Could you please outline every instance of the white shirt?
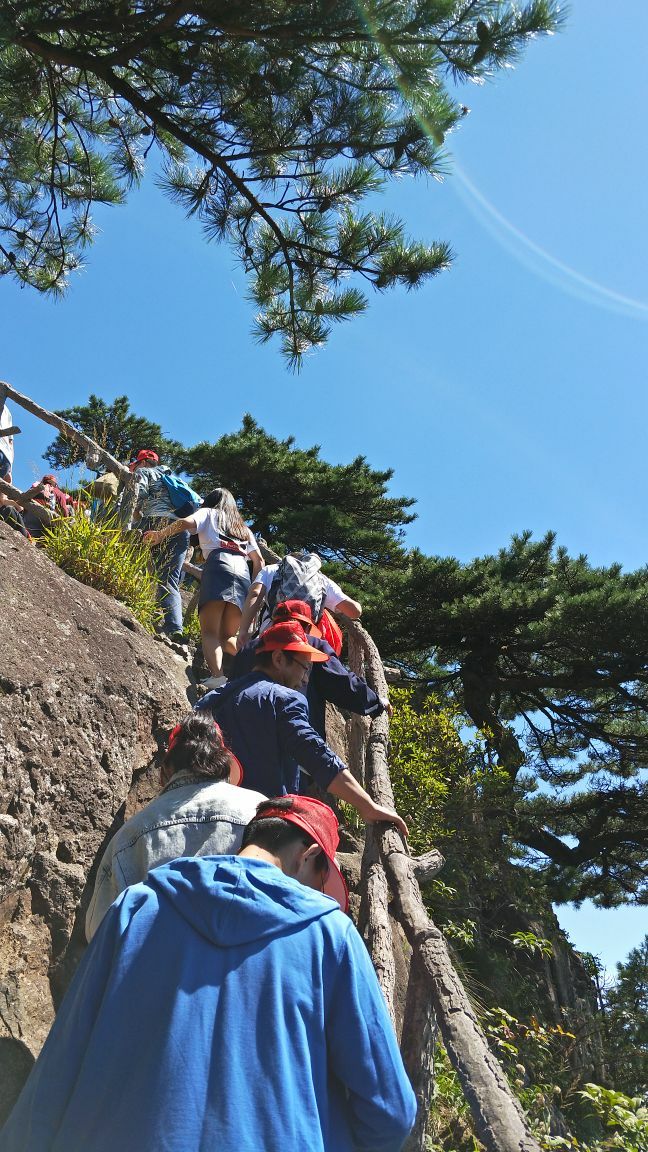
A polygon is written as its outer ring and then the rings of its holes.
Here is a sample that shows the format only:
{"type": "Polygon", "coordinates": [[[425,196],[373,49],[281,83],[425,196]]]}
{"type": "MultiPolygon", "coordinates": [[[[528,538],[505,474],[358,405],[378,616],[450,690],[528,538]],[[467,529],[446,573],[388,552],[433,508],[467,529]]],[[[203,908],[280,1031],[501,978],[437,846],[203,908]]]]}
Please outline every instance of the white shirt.
{"type": "MultiPolygon", "coordinates": [[[[218,510],[210,508],[201,508],[187,517],[195,523],[201,549],[206,560],[211,553],[221,546],[221,537],[218,527],[218,510]]],[[[251,531],[247,529],[248,537],[247,541],[240,541],[241,555],[248,555],[253,552],[259,552],[259,547],[251,531]]]]}
{"type": "MultiPolygon", "coordinates": [[[[14,461],[14,449],[13,436],[8,437],[4,436],[0,436],[0,451],[6,456],[11,466],[14,461]]],[[[12,426],[13,422],[9,407],[5,404],[0,415],[0,429],[8,428],[12,426]]]]}
{"type": "MultiPolygon", "coordinates": [[[[333,611],[341,601],[346,600],[347,596],[337,584],[323,573],[320,573],[324,582],[325,592],[325,596],[323,608],[333,611]]],[[[264,589],[266,599],[274,578],[279,568],[279,563],[268,565],[262,569],[256,577],[253,583],[255,585],[261,584],[264,589]]]]}

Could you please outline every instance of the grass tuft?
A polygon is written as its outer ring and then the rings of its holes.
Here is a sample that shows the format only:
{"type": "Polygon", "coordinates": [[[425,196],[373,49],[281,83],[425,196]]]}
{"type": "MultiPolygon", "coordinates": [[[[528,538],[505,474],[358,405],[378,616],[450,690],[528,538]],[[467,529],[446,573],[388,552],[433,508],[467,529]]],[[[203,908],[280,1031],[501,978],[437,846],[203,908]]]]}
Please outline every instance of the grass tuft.
{"type": "Polygon", "coordinates": [[[89,519],[81,508],[67,518],[57,518],[43,536],[42,543],[47,554],[62,570],[82,583],[105,593],[125,604],[148,632],[154,632],[162,617],[156,598],[157,581],[151,569],[149,548],[141,542],[139,534],[125,532],[116,513],[110,510],[99,519],[89,519]]]}

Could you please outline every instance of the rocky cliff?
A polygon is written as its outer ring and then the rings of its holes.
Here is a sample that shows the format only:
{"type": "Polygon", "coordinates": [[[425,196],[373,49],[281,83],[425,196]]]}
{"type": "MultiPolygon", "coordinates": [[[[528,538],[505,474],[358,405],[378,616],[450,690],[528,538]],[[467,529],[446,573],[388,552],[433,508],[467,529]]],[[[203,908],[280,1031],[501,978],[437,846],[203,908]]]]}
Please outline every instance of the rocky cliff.
{"type": "Polygon", "coordinates": [[[167,646],[148,635],[122,605],[66,576],[44,554],[0,521],[0,592],[2,607],[2,640],[0,646],[0,1125],[8,1112],[51,1025],[56,1006],[84,946],[84,914],[94,880],[94,866],[108,838],[127,815],[156,791],[158,752],[170,727],[190,706],[191,687],[185,662],[167,646]]]}

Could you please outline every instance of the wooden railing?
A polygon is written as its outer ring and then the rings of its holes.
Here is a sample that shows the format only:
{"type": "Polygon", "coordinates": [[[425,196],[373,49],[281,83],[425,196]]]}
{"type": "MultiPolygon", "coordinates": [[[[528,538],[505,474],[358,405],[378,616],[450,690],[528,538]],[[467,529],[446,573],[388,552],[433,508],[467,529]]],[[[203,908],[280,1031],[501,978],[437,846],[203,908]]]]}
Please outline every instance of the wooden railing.
{"type": "MultiPolygon", "coordinates": [[[[414,862],[401,835],[391,825],[367,825],[362,870],[363,904],[360,917],[372,958],[391,1013],[394,1019],[395,949],[400,946],[394,925],[398,923],[411,948],[408,984],[401,1035],[401,1052],[419,1103],[416,1126],[406,1145],[407,1152],[423,1152],[433,1087],[435,1019],[449,1058],[457,1073],[472,1114],[478,1138],[489,1152],[541,1152],[499,1063],[491,1051],[452,961],[443,934],[434,924],[425,908],[416,873],[422,874],[421,861],[414,862]]],[[[389,769],[389,721],[386,712],[374,718],[361,741],[351,741],[349,765],[378,804],[395,807],[389,769]]],[[[350,667],[364,677],[379,696],[387,696],[387,686],[381,657],[369,633],[358,623],[341,620],[347,631],[350,667]]],[[[438,868],[438,854],[430,862],[432,875],[438,868]]]]}
{"type": "MultiPolygon", "coordinates": [[[[136,480],[128,467],[120,462],[105,449],[61,417],[39,405],[29,397],[21,393],[6,382],[0,380],[0,414],[8,399],[55,429],[83,449],[87,465],[91,468],[103,467],[106,471],[113,472],[119,479],[119,491],[123,493],[120,503],[120,517],[126,524],[131,521],[135,502],[136,480]]],[[[27,496],[27,503],[34,497],[34,490],[29,490],[23,494],[18,489],[17,496],[11,496],[24,506],[24,502],[18,497],[27,496]]],[[[7,485],[1,481],[4,494],[9,495],[7,485]]],[[[3,436],[12,434],[11,429],[3,430],[3,436]]]]}

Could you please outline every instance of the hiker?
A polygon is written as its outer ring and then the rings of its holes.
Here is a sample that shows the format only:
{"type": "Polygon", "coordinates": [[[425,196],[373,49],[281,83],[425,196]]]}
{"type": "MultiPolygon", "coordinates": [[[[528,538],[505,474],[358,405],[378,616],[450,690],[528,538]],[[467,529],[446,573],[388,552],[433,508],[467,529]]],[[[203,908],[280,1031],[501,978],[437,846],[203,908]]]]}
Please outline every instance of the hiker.
{"type": "MultiPolygon", "coordinates": [[[[311,646],[329,656],[328,660],[313,663],[306,690],[310,723],[322,738],[326,739],[325,730],[326,702],[358,715],[373,717],[386,710],[391,711],[388,698],[380,699],[364,679],[354,674],[339,660],[332,647],[322,638],[320,630],[313,622],[311,609],[308,603],[295,599],[288,599],[277,605],[272,616],[272,623],[288,622],[295,619],[301,625],[311,646]]],[[[250,640],[234,657],[231,673],[232,679],[245,675],[253,669],[259,640],[250,640]]]]}
{"type": "Polygon", "coordinates": [[[327,661],[327,655],[311,646],[301,625],[295,620],[271,625],[259,640],[252,672],[209,693],[196,705],[196,710],[209,712],[220,724],[228,745],[244,766],[244,785],[272,795],[300,792],[300,769],[312,777],[319,787],[354,807],[366,822],[384,821],[393,823],[407,837],[406,824],[395,811],[375,803],[309,722],[308,707],[304,693],[312,664],[327,661]]]}
{"type": "MultiPolygon", "coordinates": [[[[0,411],[0,479],[12,485],[12,471],[14,459],[14,435],[2,435],[2,429],[7,430],[13,427],[13,419],[6,403],[0,411]]],[[[28,539],[31,539],[30,534],[25,525],[22,506],[0,489],[0,518],[28,539]]]]}
{"type": "Polygon", "coordinates": [[[67,517],[73,514],[74,506],[74,502],[70,496],[59,487],[57,477],[53,474],[47,474],[42,477],[40,483],[44,485],[47,491],[50,509],[53,513],[67,517]]]}
{"type": "Polygon", "coordinates": [[[224,744],[220,728],[209,715],[193,712],[174,727],[169,736],[168,747],[161,771],[162,790],[159,795],[123,824],[107,846],[98,869],[93,896],[86,915],[86,938],[91,940],[108,908],[125,887],[144,880],[149,870],[180,856],[198,856],[234,853],[240,848],[245,826],[254,815],[258,804],[267,798],[260,793],[239,787],[243,774],[240,763],[224,744]]]}
{"type": "Polygon", "coordinates": [[[50,476],[46,476],[31,485],[31,489],[38,489],[23,511],[23,517],[24,523],[32,539],[39,539],[50,526],[57,515],[56,500],[50,476]]]}
{"type": "Polygon", "coordinates": [[[13,427],[13,419],[9,408],[5,403],[0,411],[0,479],[4,480],[8,483],[12,483],[12,471],[14,459],[14,439],[13,435],[2,435],[2,429],[6,430],[13,427]]]}
{"type": "MultiPolygon", "coordinates": [[[[336,583],[321,572],[321,560],[316,554],[300,551],[291,552],[279,563],[266,566],[253,580],[243,609],[236,646],[242,649],[250,638],[255,618],[266,605],[266,610],[261,620],[260,634],[269,626],[276,604],[287,599],[300,599],[310,604],[313,621],[319,626],[326,612],[335,611],[352,620],[360,619],[362,611],[361,605],[346,595],[336,583]]],[[[341,635],[338,630],[328,635],[324,631],[324,636],[339,656],[341,649],[341,635]]]]}
{"type": "Polygon", "coordinates": [[[14,500],[0,492],[0,519],[7,523],[11,527],[25,537],[26,539],[31,540],[30,534],[25,524],[22,512],[22,507],[14,500]]]}
{"type": "Polygon", "coordinates": [[[199,543],[206,561],[202,573],[198,603],[198,609],[203,655],[212,675],[204,684],[213,689],[226,681],[223,675],[223,655],[236,653],[236,636],[241,618],[241,613],[250,585],[249,561],[252,566],[252,575],[255,580],[263,568],[263,560],[254,536],[242,519],[232,493],[224,488],[216,488],[206,496],[201,508],[185,518],[170,524],[158,531],[148,531],[143,538],[154,546],[182,531],[198,535],[199,543]]]}
{"type": "MultiPolygon", "coordinates": [[[[181,485],[183,497],[193,490],[173,476],[169,467],[160,464],[158,453],[149,449],[142,449],[128,467],[136,474],[137,483],[134,518],[137,527],[144,533],[161,528],[174,527],[178,522],[179,512],[185,512],[175,504],[174,485],[181,485]]],[[[169,543],[156,555],[154,565],[158,583],[158,602],[164,616],[162,632],[170,640],[182,642],[183,638],[182,606],[179,589],[182,567],[189,545],[190,534],[183,528],[173,535],[169,543]]]]}
{"type": "Polygon", "coordinates": [[[129,887],[110,908],[79,965],[45,1045],[0,1136],[0,1152],[106,1152],[163,1149],[167,1152],[304,1152],[400,1151],[416,1117],[416,1099],[407,1078],[381,990],[361,936],[328,891],[342,887],[334,857],[338,842],[336,817],[325,805],[299,796],[266,802],[246,830],[240,855],[177,859],[150,872],[145,882],[129,887]]]}

